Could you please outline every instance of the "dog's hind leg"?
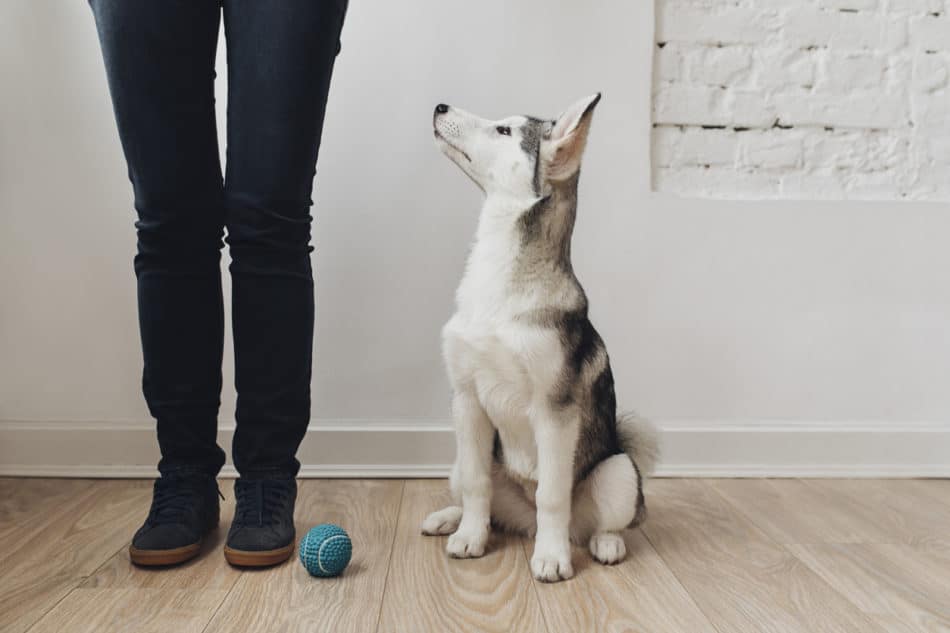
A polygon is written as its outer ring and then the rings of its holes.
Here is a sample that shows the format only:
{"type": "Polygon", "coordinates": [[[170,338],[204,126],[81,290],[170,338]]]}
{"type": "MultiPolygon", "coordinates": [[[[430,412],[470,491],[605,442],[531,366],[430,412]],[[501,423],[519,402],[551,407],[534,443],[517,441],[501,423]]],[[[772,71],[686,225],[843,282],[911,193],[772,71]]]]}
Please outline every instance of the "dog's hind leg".
{"type": "Polygon", "coordinates": [[[421,527],[423,535],[445,535],[454,533],[457,529],[462,517],[462,508],[459,506],[449,506],[438,511],[429,514],[423,522],[421,527]]]}
{"type": "MultiPolygon", "coordinates": [[[[536,530],[536,510],[522,486],[508,477],[503,468],[496,464],[493,468],[492,479],[491,520],[493,524],[502,530],[527,536],[533,536],[536,530]]],[[[451,505],[428,515],[422,524],[422,534],[427,535],[443,535],[452,534],[457,530],[462,517],[462,508],[458,505],[451,505]]],[[[453,468],[453,472],[450,478],[450,487],[455,503],[460,503],[460,492],[458,488],[456,473],[457,468],[453,468]]]]}
{"type": "Polygon", "coordinates": [[[502,467],[496,465],[492,472],[493,492],[491,507],[492,523],[502,530],[530,537],[534,536],[536,532],[536,507],[527,495],[525,488],[507,475],[502,467]]]}
{"type": "Polygon", "coordinates": [[[617,454],[600,462],[586,478],[578,484],[573,497],[571,536],[574,542],[580,544],[586,542],[594,558],[605,564],[612,564],[622,561],[626,554],[626,548],[621,531],[632,524],[641,505],[641,486],[639,473],[627,454],[617,454]]]}

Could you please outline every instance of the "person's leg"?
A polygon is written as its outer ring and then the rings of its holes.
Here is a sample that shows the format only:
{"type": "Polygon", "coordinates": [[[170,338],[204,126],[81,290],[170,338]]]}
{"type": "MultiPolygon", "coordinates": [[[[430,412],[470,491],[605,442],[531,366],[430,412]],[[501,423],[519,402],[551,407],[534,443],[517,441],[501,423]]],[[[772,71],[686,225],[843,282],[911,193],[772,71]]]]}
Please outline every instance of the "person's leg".
{"type": "Polygon", "coordinates": [[[224,0],[229,76],[227,171],[225,181],[228,241],[230,247],[237,400],[233,458],[241,477],[235,484],[237,507],[224,552],[231,564],[259,566],[280,563],[293,553],[295,534],[293,516],[299,463],[295,455],[309,422],[314,303],[310,255],[311,193],[330,81],[345,12],[345,0],[224,0]]]}
{"type": "Polygon", "coordinates": [[[138,252],[135,257],[141,337],[144,358],[143,389],[150,412],[156,419],[162,458],[159,470],[198,469],[215,476],[224,462],[224,452],[216,445],[216,421],[220,399],[223,332],[223,311],[219,260],[224,220],[222,200],[223,191],[215,122],[213,80],[220,7],[215,0],[91,0],[101,43],[115,114],[133,188],[137,213],[138,252]]]}
{"type": "Polygon", "coordinates": [[[237,399],[233,460],[243,478],[295,477],[300,465],[294,456],[309,423],[311,364],[314,310],[310,255],[311,193],[330,81],[345,11],[345,0],[224,0],[224,19],[228,50],[229,86],[226,190],[228,243],[230,248],[237,399]]]}
{"type": "Polygon", "coordinates": [[[216,135],[213,88],[214,62],[221,7],[215,0],[90,0],[96,21],[121,140],[134,192],[138,249],[135,259],[141,338],[144,359],[143,390],[150,411],[157,421],[157,433],[162,456],[159,468],[163,476],[157,483],[150,516],[133,541],[133,560],[145,564],[170,564],[196,554],[201,535],[217,520],[217,491],[213,480],[225,460],[223,452],[216,444],[216,421],[220,399],[223,319],[219,257],[224,218],[223,189],[216,135]]]}

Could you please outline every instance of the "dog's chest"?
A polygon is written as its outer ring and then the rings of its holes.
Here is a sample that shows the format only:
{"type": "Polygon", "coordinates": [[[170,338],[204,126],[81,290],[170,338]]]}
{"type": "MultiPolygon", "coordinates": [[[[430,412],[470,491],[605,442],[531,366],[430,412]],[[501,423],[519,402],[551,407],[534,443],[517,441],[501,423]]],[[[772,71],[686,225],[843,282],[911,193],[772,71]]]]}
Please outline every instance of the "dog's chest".
{"type": "Polygon", "coordinates": [[[474,389],[481,405],[499,434],[506,467],[522,479],[536,480],[537,452],[533,430],[528,415],[535,392],[537,373],[530,350],[524,347],[526,340],[524,334],[502,326],[474,325],[457,314],[447,325],[443,333],[445,357],[453,385],[456,389],[474,389]]]}
{"type": "Polygon", "coordinates": [[[531,395],[530,369],[519,351],[512,343],[509,336],[499,328],[474,325],[457,315],[447,324],[443,333],[445,358],[453,385],[457,388],[464,385],[467,389],[474,389],[482,406],[492,419],[504,420],[508,418],[525,416],[531,395]]]}

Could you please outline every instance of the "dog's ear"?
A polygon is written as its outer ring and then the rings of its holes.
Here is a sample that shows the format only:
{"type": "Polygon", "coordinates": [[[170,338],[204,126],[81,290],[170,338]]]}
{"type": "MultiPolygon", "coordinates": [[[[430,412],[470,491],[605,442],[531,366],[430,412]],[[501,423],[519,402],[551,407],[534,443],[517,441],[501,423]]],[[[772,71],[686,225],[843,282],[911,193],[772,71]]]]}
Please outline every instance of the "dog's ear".
{"type": "Polygon", "coordinates": [[[542,148],[547,162],[547,177],[551,180],[563,180],[573,175],[579,168],[582,155],[585,147],[594,109],[602,97],[600,92],[577,101],[558,117],[546,138],[542,148]]]}

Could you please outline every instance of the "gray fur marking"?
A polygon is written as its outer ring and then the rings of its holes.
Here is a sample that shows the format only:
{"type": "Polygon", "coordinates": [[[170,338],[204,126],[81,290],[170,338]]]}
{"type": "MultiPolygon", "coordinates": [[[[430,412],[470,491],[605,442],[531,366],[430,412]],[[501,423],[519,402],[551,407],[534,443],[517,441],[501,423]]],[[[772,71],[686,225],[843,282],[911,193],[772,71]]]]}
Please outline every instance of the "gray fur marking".
{"type": "Polygon", "coordinates": [[[527,120],[525,124],[521,126],[521,148],[530,159],[534,161],[533,190],[536,195],[540,195],[540,148],[541,142],[547,130],[547,122],[533,117],[527,116],[527,120]]]}
{"type": "MultiPolygon", "coordinates": [[[[518,221],[521,238],[521,251],[517,260],[512,280],[515,285],[535,288],[539,286],[551,289],[573,287],[576,294],[574,306],[553,305],[523,314],[521,319],[536,326],[556,330],[564,351],[563,368],[558,387],[548,398],[557,409],[573,409],[581,418],[580,433],[575,454],[575,482],[582,480],[604,459],[623,452],[617,429],[614,383],[605,344],[589,320],[587,298],[573,271],[571,260],[571,239],[576,218],[579,172],[567,180],[553,185],[551,193],[522,214],[518,221]],[[593,375],[589,368],[603,365],[603,369],[593,375]]],[[[504,460],[503,446],[496,446],[496,459],[504,460]]]]}
{"type": "MultiPolygon", "coordinates": [[[[579,173],[555,186],[550,195],[543,198],[521,215],[518,221],[522,246],[514,276],[516,282],[534,283],[553,280],[550,273],[552,269],[568,275],[581,293],[580,285],[573,277],[573,271],[571,263],[571,240],[576,217],[579,173]]],[[[561,277],[553,279],[560,282],[561,277]]]]}

